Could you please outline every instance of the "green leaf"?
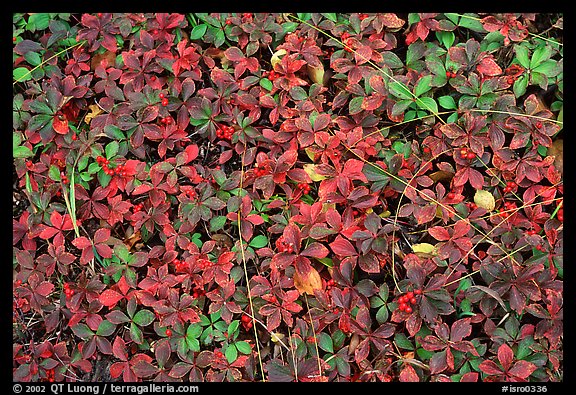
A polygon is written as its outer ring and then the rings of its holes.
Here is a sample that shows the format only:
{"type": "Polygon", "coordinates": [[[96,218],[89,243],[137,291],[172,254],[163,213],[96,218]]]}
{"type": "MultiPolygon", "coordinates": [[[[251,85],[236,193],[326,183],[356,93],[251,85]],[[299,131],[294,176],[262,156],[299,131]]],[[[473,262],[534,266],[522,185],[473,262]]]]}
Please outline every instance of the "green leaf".
{"type": "Polygon", "coordinates": [[[418,97],[419,97],[430,90],[431,88],[431,84],[430,84],[432,77],[430,74],[427,75],[419,79],[414,89],[414,95],[418,97]]]}
{"type": "Polygon", "coordinates": [[[516,57],[521,65],[526,69],[530,69],[530,61],[528,55],[528,49],[526,46],[522,45],[515,45],[514,48],[516,53],[516,57]]]}
{"type": "Polygon", "coordinates": [[[37,13],[30,15],[28,20],[27,29],[33,32],[37,30],[44,30],[48,28],[51,19],[50,14],[46,13],[37,13]]]}
{"type": "Polygon", "coordinates": [[[133,320],[137,325],[142,326],[146,326],[150,324],[154,321],[155,317],[154,313],[148,310],[140,310],[134,315],[133,320]]]}
{"type": "Polygon", "coordinates": [[[273,88],[273,83],[267,78],[262,78],[259,83],[263,88],[269,91],[271,91],[273,88]]]}
{"type": "Polygon", "coordinates": [[[96,330],[96,335],[101,336],[110,336],[114,331],[116,329],[116,325],[112,324],[111,322],[107,320],[103,320],[99,325],[97,331],[96,330]]]}
{"type": "Polygon", "coordinates": [[[445,95],[447,96],[442,96],[438,98],[439,105],[446,109],[457,109],[457,106],[453,97],[451,96],[445,95]]]}
{"type": "Polygon", "coordinates": [[[111,141],[111,142],[107,144],[105,150],[107,160],[108,159],[110,159],[114,157],[118,153],[119,147],[119,143],[116,141],[111,141]]]}
{"type": "Polygon", "coordinates": [[[543,62],[549,59],[552,53],[552,51],[551,47],[547,46],[546,44],[535,49],[532,55],[530,62],[530,69],[533,69],[532,70],[538,66],[543,62]]]}
{"type": "Polygon", "coordinates": [[[38,53],[34,52],[27,52],[24,56],[24,57],[29,64],[33,66],[37,66],[41,64],[42,60],[40,55],[38,53]]]}
{"type": "Polygon", "coordinates": [[[198,339],[196,338],[192,338],[187,337],[186,336],[185,341],[190,351],[196,352],[200,351],[200,343],[198,339]]]}
{"type": "Polygon", "coordinates": [[[228,326],[227,330],[228,336],[229,338],[233,336],[238,329],[239,327],[239,321],[237,320],[232,320],[228,326]]]}
{"type": "Polygon", "coordinates": [[[55,165],[51,165],[48,172],[49,178],[53,180],[54,181],[60,181],[60,172],[59,168],[55,165]]]}
{"type": "Polygon", "coordinates": [[[407,87],[406,85],[400,82],[396,81],[392,81],[389,85],[389,89],[392,94],[397,97],[401,99],[408,100],[412,100],[413,96],[411,92],[407,87]]]}
{"type": "Polygon", "coordinates": [[[33,156],[34,154],[31,149],[25,146],[19,146],[14,148],[13,149],[13,157],[16,158],[25,158],[33,156]]]}
{"type": "Polygon", "coordinates": [[[453,32],[449,31],[438,31],[437,30],[436,35],[440,42],[441,41],[445,48],[448,49],[452,46],[455,40],[455,36],[453,32]]]}
{"type": "Polygon", "coordinates": [[[333,353],[334,351],[334,344],[332,339],[330,335],[325,332],[321,332],[318,336],[318,344],[319,348],[327,352],[333,353]]]}
{"type": "Polygon", "coordinates": [[[238,356],[238,352],[237,348],[233,345],[231,345],[227,347],[224,353],[228,363],[232,363],[236,360],[238,356]]]}
{"type": "Polygon", "coordinates": [[[311,20],[312,14],[310,13],[297,13],[297,17],[302,20],[304,21],[308,21],[310,18],[311,20]]]}
{"type": "Polygon", "coordinates": [[[321,13],[321,15],[322,15],[333,22],[337,22],[337,14],[335,13],[321,13]]]}
{"type": "Polygon", "coordinates": [[[206,32],[208,26],[205,24],[202,24],[195,26],[192,30],[190,34],[190,40],[197,40],[202,38],[206,32]]]}
{"type": "Polygon", "coordinates": [[[18,82],[22,82],[30,80],[32,78],[30,72],[27,68],[23,67],[19,67],[13,70],[13,77],[14,81],[18,82]]]}
{"type": "Polygon", "coordinates": [[[210,219],[210,230],[211,232],[215,232],[221,229],[225,226],[227,219],[225,216],[216,216],[210,219]]]}
{"type": "Polygon", "coordinates": [[[76,336],[77,336],[83,340],[88,340],[92,337],[94,336],[94,332],[85,324],[81,323],[72,327],[72,330],[76,336]]]}
{"type": "Polygon", "coordinates": [[[414,346],[411,342],[406,336],[405,334],[399,332],[398,334],[397,332],[394,338],[394,343],[400,348],[408,350],[413,350],[414,346]]]}
{"type": "Polygon", "coordinates": [[[376,320],[381,324],[387,321],[388,321],[389,315],[388,309],[386,305],[382,306],[376,313],[376,320]]]}
{"type": "Polygon", "coordinates": [[[268,243],[268,240],[266,236],[262,235],[256,235],[251,241],[249,245],[254,248],[261,248],[265,247],[268,243]]]}
{"type": "Polygon", "coordinates": [[[251,353],[252,349],[249,344],[245,341],[239,341],[235,343],[234,343],[238,351],[243,354],[247,354],[247,355],[251,353]]]}
{"type": "Polygon", "coordinates": [[[195,323],[190,325],[189,325],[186,332],[186,337],[189,339],[195,339],[200,337],[202,333],[203,329],[201,324],[199,323],[195,323]]]}
{"type": "Polygon", "coordinates": [[[516,98],[517,98],[523,95],[526,91],[528,84],[528,79],[525,75],[521,75],[515,82],[513,86],[513,91],[516,98]]]}
{"type": "Polygon", "coordinates": [[[143,333],[141,329],[134,323],[130,323],[130,336],[135,343],[138,344],[142,344],[144,341],[143,333]]]}
{"type": "Polygon", "coordinates": [[[417,103],[418,107],[425,110],[429,111],[433,113],[438,113],[438,106],[436,102],[433,98],[429,97],[421,97],[423,98],[418,98],[417,103]]]}
{"type": "Polygon", "coordinates": [[[546,75],[548,77],[553,77],[557,75],[562,71],[560,67],[558,67],[558,65],[556,61],[552,60],[547,60],[532,69],[533,72],[541,73],[546,75]]]}
{"type": "Polygon", "coordinates": [[[364,98],[365,97],[360,96],[359,97],[355,97],[350,100],[349,105],[349,114],[352,115],[359,113],[363,110],[362,105],[364,98]]]}
{"type": "Polygon", "coordinates": [[[461,17],[457,25],[463,28],[472,30],[473,31],[481,33],[485,33],[486,31],[483,26],[481,22],[478,20],[478,16],[476,14],[466,13],[461,17]]]}

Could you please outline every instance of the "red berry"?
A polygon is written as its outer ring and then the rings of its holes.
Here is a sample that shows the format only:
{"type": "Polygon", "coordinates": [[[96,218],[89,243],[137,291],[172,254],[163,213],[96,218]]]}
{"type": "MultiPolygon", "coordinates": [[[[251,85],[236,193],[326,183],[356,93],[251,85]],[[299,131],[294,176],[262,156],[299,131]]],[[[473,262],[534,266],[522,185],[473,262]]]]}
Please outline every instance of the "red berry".
{"type": "Polygon", "coordinates": [[[244,314],[243,316],[242,314],[241,320],[242,322],[247,323],[251,321],[251,319],[248,315],[244,314]]]}
{"type": "Polygon", "coordinates": [[[424,153],[430,153],[431,151],[432,150],[428,147],[424,147],[423,150],[424,153]]]}
{"type": "Polygon", "coordinates": [[[413,296],[410,300],[410,304],[416,304],[417,302],[416,298],[414,297],[413,296]]]}
{"type": "Polygon", "coordinates": [[[398,300],[401,304],[406,303],[408,300],[404,294],[403,296],[401,296],[398,300]]]}
{"type": "Polygon", "coordinates": [[[538,129],[542,128],[542,123],[539,121],[537,121],[535,125],[537,129],[538,127],[538,129]]]}
{"type": "Polygon", "coordinates": [[[159,97],[160,99],[164,99],[165,98],[165,94],[161,92],[160,94],[159,92],[159,97]]]}
{"type": "Polygon", "coordinates": [[[167,98],[163,98],[161,102],[162,106],[167,106],[169,102],[167,98]]]}
{"type": "Polygon", "coordinates": [[[410,306],[407,306],[404,311],[407,313],[412,313],[413,310],[412,309],[410,306]]]}
{"type": "Polygon", "coordinates": [[[453,192],[449,192],[447,195],[448,199],[454,199],[455,197],[455,193],[453,192]]]}
{"type": "Polygon", "coordinates": [[[406,297],[409,299],[411,299],[414,295],[413,291],[409,291],[406,293],[406,297]]]}
{"type": "Polygon", "coordinates": [[[171,329],[166,329],[166,335],[167,337],[171,337],[172,336],[172,332],[171,329]]]}
{"type": "Polygon", "coordinates": [[[449,78],[453,75],[452,74],[450,70],[449,72],[447,69],[446,73],[446,77],[449,78]]]}
{"type": "Polygon", "coordinates": [[[475,158],[476,156],[476,154],[472,152],[469,152],[467,155],[467,159],[471,160],[475,158]]]}
{"type": "Polygon", "coordinates": [[[417,290],[414,290],[414,294],[417,295],[423,294],[421,293],[423,292],[419,289],[415,289],[417,290]]]}
{"type": "Polygon", "coordinates": [[[77,136],[76,134],[72,134],[71,138],[72,138],[73,141],[76,141],[78,137],[77,136]]]}
{"type": "Polygon", "coordinates": [[[401,303],[398,305],[398,309],[401,311],[405,311],[408,306],[406,303],[401,303]]]}

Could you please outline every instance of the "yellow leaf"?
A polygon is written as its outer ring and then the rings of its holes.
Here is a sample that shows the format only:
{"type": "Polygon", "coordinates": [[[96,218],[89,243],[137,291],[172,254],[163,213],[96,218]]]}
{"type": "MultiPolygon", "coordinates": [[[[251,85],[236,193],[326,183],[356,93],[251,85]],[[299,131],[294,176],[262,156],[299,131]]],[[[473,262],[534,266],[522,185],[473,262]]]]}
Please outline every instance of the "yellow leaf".
{"type": "Polygon", "coordinates": [[[324,85],[324,76],[325,72],[324,68],[322,64],[318,65],[320,66],[315,66],[307,65],[307,68],[308,74],[311,80],[315,83],[320,85],[324,85]]]}
{"type": "Polygon", "coordinates": [[[278,332],[271,332],[271,340],[276,343],[277,342],[281,341],[284,337],[284,335],[278,332]]]}
{"type": "Polygon", "coordinates": [[[94,104],[95,105],[89,105],[90,113],[86,114],[85,119],[86,124],[90,124],[91,120],[95,117],[103,112],[103,111],[98,105],[94,104]]]}
{"type": "Polygon", "coordinates": [[[316,165],[312,164],[305,164],[303,167],[305,171],[314,182],[322,181],[323,180],[327,178],[326,176],[319,175],[315,170],[316,165]]]}
{"type": "Polygon", "coordinates": [[[422,258],[426,258],[435,256],[437,255],[437,251],[436,246],[428,243],[421,243],[417,244],[413,244],[412,246],[413,252],[417,255],[422,258]]]}
{"type": "Polygon", "coordinates": [[[287,54],[287,51],[284,49],[280,49],[273,54],[271,58],[271,62],[273,69],[275,66],[275,65],[281,61],[281,57],[286,54],[287,54]]]}
{"type": "Polygon", "coordinates": [[[305,293],[309,295],[314,295],[314,290],[318,290],[322,289],[322,283],[321,278],[317,270],[312,267],[306,277],[301,276],[298,272],[294,272],[294,286],[301,294],[305,293]]]}
{"type": "Polygon", "coordinates": [[[474,197],[474,201],[477,206],[485,209],[490,212],[494,210],[495,206],[495,201],[494,197],[490,192],[483,190],[477,190],[475,195],[474,197]]]}

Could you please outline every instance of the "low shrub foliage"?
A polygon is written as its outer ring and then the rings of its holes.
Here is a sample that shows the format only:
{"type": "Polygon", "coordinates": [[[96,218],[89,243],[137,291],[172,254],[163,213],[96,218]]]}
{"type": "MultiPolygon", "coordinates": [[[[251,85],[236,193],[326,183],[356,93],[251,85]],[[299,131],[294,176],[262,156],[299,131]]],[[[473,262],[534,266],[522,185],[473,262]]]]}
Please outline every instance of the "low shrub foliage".
{"type": "Polygon", "coordinates": [[[13,379],[20,381],[559,381],[563,378],[563,75],[562,14],[353,13],[27,14],[13,14],[13,379]]]}

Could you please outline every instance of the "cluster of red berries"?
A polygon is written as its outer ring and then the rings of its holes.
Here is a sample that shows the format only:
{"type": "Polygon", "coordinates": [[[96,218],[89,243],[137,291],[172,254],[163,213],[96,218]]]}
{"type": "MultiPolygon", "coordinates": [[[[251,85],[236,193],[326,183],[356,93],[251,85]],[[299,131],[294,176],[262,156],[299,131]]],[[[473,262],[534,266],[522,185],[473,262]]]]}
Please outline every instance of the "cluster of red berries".
{"type": "Polygon", "coordinates": [[[201,258],[197,260],[198,266],[199,264],[200,269],[204,270],[209,268],[214,264],[210,260],[201,258]]]}
{"type": "Polygon", "coordinates": [[[460,158],[465,159],[472,160],[476,158],[476,154],[468,149],[470,148],[463,148],[459,149],[458,153],[459,151],[460,158]]]}
{"type": "Polygon", "coordinates": [[[173,121],[172,117],[162,117],[164,118],[160,118],[160,122],[165,125],[168,125],[173,123],[173,121]]]}
{"type": "Polygon", "coordinates": [[[253,326],[252,318],[246,314],[243,314],[241,318],[241,321],[244,327],[244,328],[248,330],[252,328],[253,326]]]}
{"type": "Polygon", "coordinates": [[[256,163],[254,166],[254,173],[256,177],[261,177],[267,174],[268,174],[268,170],[256,163]]]}
{"type": "Polygon", "coordinates": [[[413,291],[408,291],[407,293],[403,295],[398,298],[398,309],[407,313],[411,313],[413,310],[411,306],[409,305],[413,305],[417,303],[416,295],[419,295],[423,292],[419,289],[417,289],[413,291]]]}
{"type": "Polygon", "coordinates": [[[503,204],[506,211],[501,212],[500,215],[503,218],[507,218],[512,215],[515,213],[513,212],[508,212],[517,208],[517,206],[515,202],[508,201],[504,201],[504,203],[503,204]]]}
{"type": "Polygon", "coordinates": [[[245,18],[252,18],[253,14],[251,13],[244,13],[241,15],[245,18]]]}
{"type": "Polygon", "coordinates": [[[334,287],[335,286],[335,282],[332,278],[330,279],[326,282],[326,289],[327,291],[334,287]]]}
{"type": "Polygon", "coordinates": [[[173,261],[174,266],[177,272],[179,272],[186,271],[186,270],[188,267],[187,263],[176,258],[173,261]]]}
{"type": "Polygon", "coordinates": [[[159,97],[161,100],[161,102],[162,106],[167,106],[169,102],[168,98],[166,98],[164,93],[160,93],[159,96],[159,97]]]}
{"type": "Polygon", "coordinates": [[[361,15],[360,13],[359,18],[361,21],[369,17],[369,15],[364,13],[362,14],[361,15]]]}
{"type": "Polygon", "coordinates": [[[104,173],[111,176],[115,175],[126,176],[127,174],[126,169],[125,171],[124,165],[120,164],[114,169],[109,168],[110,161],[102,156],[98,156],[96,159],[97,163],[103,168],[104,173]]]}
{"type": "Polygon", "coordinates": [[[139,212],[143,210],[144,206],[143,202],[141,202],[139,203],[134,205],[133,208],[133,213],[135,213],[139,212]]]}
{"type": "Polygon", "coordinates": [[[269,70],[271,71],[265,71],[263,72],[263,76],[268,78],[271,82],[280,77],[280,76],[281,75],[273,70],[269,70]]]}
{"type": "Polygon", "coordinates": [[[341,36],[341,38],[345,45],[344,49],[348,52],[352,52],[353,39],[349,33],[348,32],[344,32],[341,36]]]}
{"type": "Polygon", "coordinates": [[[541,129],[543,125],[542,122],[538,121],[535,123],[535,125],[537,129],[541,129]]]}
{"type": "Polygon", "coordinates": [[[235,131],[234,127],[231,126],[221,125],[220,124],[220,128],[216,130],[216,136],[221,139],[228,140],[230,141],[235,131]]]}
{"type": "Polygon", "coordinates": [[[504,193],[508,193],[512,191],[517,185],[515,182],[511,181],[509,181],[503,189],[504,193]]]}
{"type": "Polygon", "coordinates": [[[75,293],[73,289],[71,288],[69,283],[66,283],[63,285],[64,291],[66,298],[71,298],[74,294],[75,293]]]}
{"type": "Polygon", "coordinates": [[[69,184],[69,180],[65,173],[61,172],[60,176],[62,183],[67,184],[69,184]]]}
{"type": "Polygon", "coordinates": [[[308,194],[310,193],[311,189],[310,185],[305,183],[299,183],[297,186],[298,189],[302,191],[302,193],[307,195],[308,194]]]}
{"type": "Polygon", "coordinates": [[[472,202],[467,202],[464,204],[468,207],[469,211],[470,209],[471,211],[476,209],[477,207],[476,203],[472,202]]]}
{"type": "Polygon", "coordinates": [[[458,75],[453,71],[447,70],[446,73],[446,77],[449,78],[454,78],[458,75]]]}
{"type": "Polygon", "coordinates": [[[49,382],[54,382],[55,380],[55,373],[54,369],[50,369],[46,370],[46,380],[49,382]]]}
{"type": "Polygon", "coordinates": [[[286,242],[283,236],[281,236],[276,240],[275,244],[278,251],[279,252],[284,252],[293,253],[294,251],[294,247],[293,243],[286,243],[286,242]]]}
{"type": "Polygon", "coordinates": [[[195,299],[205,295],[206,292],[205,291],[203,288],[196,286],[193,289],[192,297],[195,298],[195,299]]]}

